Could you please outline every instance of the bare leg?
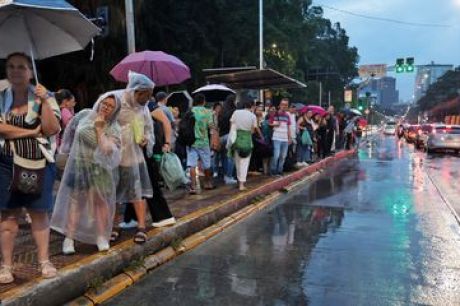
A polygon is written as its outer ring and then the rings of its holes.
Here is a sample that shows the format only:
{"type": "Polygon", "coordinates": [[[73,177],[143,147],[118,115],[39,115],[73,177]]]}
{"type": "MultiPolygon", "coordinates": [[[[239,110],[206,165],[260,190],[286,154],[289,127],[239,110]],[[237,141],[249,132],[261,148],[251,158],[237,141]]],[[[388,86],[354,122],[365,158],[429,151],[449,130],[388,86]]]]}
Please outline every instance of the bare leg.
{"type": "Polygon", "coordinates": [[[13,255],[15,240],[18,231],[17,212],[13,211],[10,212],[6,211],[2,211],[2,215],[1,219],[0,228],[1,254],[2,253],[3,264],[8,266],[12,266],[13,262],[13,255]]]}
{"type": "Polygon", "coordinates": [[[146,204],[144,200],[141,200],[133,202],[133,204],[138,221],[138,228],[141,229],[145,229],[146,227],[146,223],[145,225],[146,219],[146,204]]]}
{"type": "Polygon", "coordinates": [[[65,234],[66,237],[73,239],[73,235],[76,227],[77,219],[78,221],[80,217],[79,202],[79,194],[78,192],[74,192],[71,197],[69,213],[68,220],[67,230],[65,234]]]}
{"type": "Polygon", "coordinates": [[[44,212],[35,212],[29,211],[32,219],[32,223],[31,225],[32,229],[32,233],[37,246],[38,256],[38,262],[44,262],[49,260],[49,241],[50,231],[48,214],[44,212]]]}
{"type": "Polygon", "coordinates": [[[97,230],[98,236],[101,236],[107,239],[107,225],[109,216],[108,215],[108,203],[103,198],[98,195],[97,191],[92,191],[94,201],[96,218],[97,218],[97,230]]]}
{"type": "Polygon", "coordinates": [[[196,189],[197,188],[196,173],[196,167],[190,167],[190,171],[191,187],[192,189],[196,189]]]}

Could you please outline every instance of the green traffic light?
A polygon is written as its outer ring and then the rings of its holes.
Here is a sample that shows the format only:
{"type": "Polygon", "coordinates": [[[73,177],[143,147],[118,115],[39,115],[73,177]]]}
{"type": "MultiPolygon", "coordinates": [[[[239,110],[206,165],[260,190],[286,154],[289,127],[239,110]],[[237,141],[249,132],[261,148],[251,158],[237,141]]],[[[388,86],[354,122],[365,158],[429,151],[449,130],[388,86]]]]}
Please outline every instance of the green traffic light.
{"type": "Polygon", "coordinates": [[[396,66],[396,73],[403,73],[404,71],[404,67],[402,66],[396,66]]]}
{"type": "Polygon", "coordinates": [[[414,66],[412,65],[406,65],[406,67],[405,71],[409,73],[414,72],[414,66]]]}
{"type": "Polygon", "coordinates": [[[361,112],[363,110],[363,106],[359,105],[358,108],[361,112]]]}

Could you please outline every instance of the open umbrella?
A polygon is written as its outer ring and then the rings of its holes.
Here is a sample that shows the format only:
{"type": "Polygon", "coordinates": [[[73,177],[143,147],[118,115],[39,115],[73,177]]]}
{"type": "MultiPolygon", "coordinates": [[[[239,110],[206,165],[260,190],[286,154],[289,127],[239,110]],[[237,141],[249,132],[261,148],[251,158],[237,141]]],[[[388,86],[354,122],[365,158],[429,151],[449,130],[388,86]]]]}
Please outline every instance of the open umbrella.
{"type": "Polygon", "coordinates": [[[301,113],[305,113],[312,110],[313,114],[320,114],[322,117],[327,111],[325,109],[317,105],[309,105],[302,108],[301,113]]]}
{"type": "Polygon", "coordinates": [[[111,70],[110,73],[117,81],[128,82],[128,73],[130,70],[147,76],[154,81],[157,86],[163,86],[179,84],[191,77],[190,70],[188,66],[175,56],[159,51],[150,51],[146,51],[133,53],[128,55],[111,70]]]}
{"type": "Polygon", "coordinates": [[[224,101],[227,97],[228,95],[235,94],[235,93],[236,92],[224,85],[218,84],[210,84],[197,89],[191,94],[195,95],[199,93],[204,94],[207,102],[215,102],[224,101]]]}
{"type": "Polygon", "coordinates": [[[362,116],[362,113],[358,110],[354,108],[350,108],[352,109],[349,109],[349,112],[353,114],[358,116],[362,116]]]}
{"type": "MultiPolygon", "coordinates": [[[[83,49],[100,30],[77,9],[65,1],[59,0],[1,0],[0,5],[0,58],[5,58],[10,54],[16,52],[23,52],[31,55],[32,59],[42,59],[79,50],[83,49]]],[[[35,78],[37,79],[35,64],[34,67],[35,78]]]]}
{"type": "Polygon", "coordinates": [[[181,114],[186,114],[187,110],[191,108],[193,100],[188,92],[189,91],[183,90],[185,91],[178,91],[170,93],[167,98],[167,102],[168,106],[174,107],[178,107],[180,111],[181,114]]]}
{"type": "Polygon", "coordinates": [[[359,126],[364,127],[368,125],[368,121],[367,120],[363,118],[359,118],[358,120],[357,118],[357,122],[359,126]]]}

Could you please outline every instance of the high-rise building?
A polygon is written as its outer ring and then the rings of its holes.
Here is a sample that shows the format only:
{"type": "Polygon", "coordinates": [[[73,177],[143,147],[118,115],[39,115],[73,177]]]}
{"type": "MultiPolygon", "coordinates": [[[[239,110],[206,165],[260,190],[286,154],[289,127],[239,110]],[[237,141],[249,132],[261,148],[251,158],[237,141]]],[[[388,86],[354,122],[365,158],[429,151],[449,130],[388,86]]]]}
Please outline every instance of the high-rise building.
{"type": "Polygon", "coordinates": [[[430,65],[418,66],[417,71],[415,83],[414,94],[414,101],[418,101],[422,97],[425,95],[429,87],[434,83],[449,70],[453,70],[453,65],[443,65],[435,64],[433,61],[430,65]]]}
{"type": "Polygon", "coordinates": [[[383,78],[378,78],[370,80],[367,86],[363,87],[360,92],[360,96],[363,97],[365,96],[366,92],[369,92],[375,103],[380,105],[384,107],[389,107],[394,104],[398,103],[399,99],[399,92],[396,88],[396,79],[392,77],[381,77],[383,78]]]}

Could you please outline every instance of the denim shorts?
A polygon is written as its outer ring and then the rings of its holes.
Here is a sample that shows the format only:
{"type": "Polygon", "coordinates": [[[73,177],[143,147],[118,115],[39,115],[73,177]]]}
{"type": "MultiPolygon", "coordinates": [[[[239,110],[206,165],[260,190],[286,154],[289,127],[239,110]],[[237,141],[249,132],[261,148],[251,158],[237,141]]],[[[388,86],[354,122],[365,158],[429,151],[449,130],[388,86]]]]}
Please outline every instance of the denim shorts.
{"type": "Polygon", "coordinates": [[[20,193],[14,193],[10,192],[10,185],[12,180],[13,170],[13,158],[0,153],[0,210],[13,210],[22,208],[26,208],[28,210],[40,212],[51,212],[53,208],[53,187],[56,175],[56,168],[54,163],[47,163],[45,170],[43,189],[40,195],[28,195],[20,193]]]}
{"type": "Polygon", "coordinates": [[[198,164],[198,160],[201,160],[203,169],[206,170],[211,168],[211,151],[209,147],[200,148],[192,147],[187,147],[187,166],[190,167],[196,167],[198,164]]]}

